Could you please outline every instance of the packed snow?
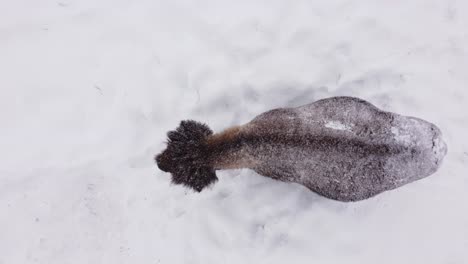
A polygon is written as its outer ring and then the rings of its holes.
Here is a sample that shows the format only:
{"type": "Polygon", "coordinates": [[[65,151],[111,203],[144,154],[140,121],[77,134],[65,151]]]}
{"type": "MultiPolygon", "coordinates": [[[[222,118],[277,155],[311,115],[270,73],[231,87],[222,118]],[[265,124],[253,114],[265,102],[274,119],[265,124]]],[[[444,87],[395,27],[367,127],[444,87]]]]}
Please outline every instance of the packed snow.
{"type": "Polygon", "coordinates": [[[2,1],[0,5],[0,264],[137,263],[425,263],[468,263],[468,2],[463,0],[363,1],[341,0],[300,1],[292,0],[257,1],[107,0],[2,1]],[[441,128],[449,150],[440,170],[427,178],[361,202],[345,203],[328,200],[297,184],[278,182],[247,170],[219,171],[219,182],[200,194],[170,183],[170,175],[157,169],[153,157],[165,148],[166,133],[186,118],[205,122],[216,132],[230,126],[246,123],[260,113],[278,107],[295,107],[338,94],[360,97],[385,110],[428,120],[441,128]]]}

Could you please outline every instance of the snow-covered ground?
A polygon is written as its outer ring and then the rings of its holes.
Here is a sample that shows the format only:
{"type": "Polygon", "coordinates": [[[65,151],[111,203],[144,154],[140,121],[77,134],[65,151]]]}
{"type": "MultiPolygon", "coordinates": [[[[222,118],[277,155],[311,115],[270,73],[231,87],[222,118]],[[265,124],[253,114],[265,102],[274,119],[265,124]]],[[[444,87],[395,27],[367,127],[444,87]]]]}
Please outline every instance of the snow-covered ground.
{"type": "Polygon", "coordinates": [[[137,263],[441,263],[468,263],[468,2],[463,0],[377,0],[265,1],[49,0],[0,0],[0,264],[137,263]],[[170,175],[157,169],[152,158],[165,147],[165,133],[185,118],[207,122],[215,132],[232,125],[244,123],[263,111],[282,106],[297,106],[334,95],[352,95],[368,100],[383,109],[426,119],[438,125],[443,131],[449,150],[443,165],[437,173],[425,179],[365,201],[354,203],[341,203],[322,198],[299,185],[277,182],[247,170],[218,172],[219,182],[200,194],[170,184],[170,175]]]}

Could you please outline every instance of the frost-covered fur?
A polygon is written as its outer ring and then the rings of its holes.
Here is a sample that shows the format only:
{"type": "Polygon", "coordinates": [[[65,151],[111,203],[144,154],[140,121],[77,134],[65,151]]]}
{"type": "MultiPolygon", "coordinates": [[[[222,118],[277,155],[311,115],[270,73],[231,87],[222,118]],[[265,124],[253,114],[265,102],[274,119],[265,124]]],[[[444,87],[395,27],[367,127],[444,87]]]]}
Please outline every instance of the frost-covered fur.
{"type": "Polygon", "coordinates": [[[215,169],[250,168],[262,175],[286,182],[296,182],[323,196],[340,201],[355,201],[365,199],[387,190],[395,188],[430,175],[436,171],[447,151],[446,146],[442,139],[440,130],[434,125],[423,120],[383,111],[361,99],[349,97],[333,97],[295,108],[285,108],[275,109],[261,114],[245,125],[232,128],[214,135],[207,126],[193,121],[183,121],[177,130],[168,133],[169,140],[167,149],[156,158],[159,168],[172,173],[173,183],[183,184],[199,191],[217,180],[215,169]]]}

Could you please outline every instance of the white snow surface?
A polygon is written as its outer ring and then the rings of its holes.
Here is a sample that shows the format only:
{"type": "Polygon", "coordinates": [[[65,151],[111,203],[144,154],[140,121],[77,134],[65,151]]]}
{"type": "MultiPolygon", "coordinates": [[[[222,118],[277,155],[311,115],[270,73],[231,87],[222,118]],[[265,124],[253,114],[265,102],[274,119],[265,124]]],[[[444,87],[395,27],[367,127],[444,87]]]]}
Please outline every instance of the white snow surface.
{"type": "Polygon", "coordinates": [[[290,0],[257,1],[61,0],[0,0],[0,264],[137,263],[402,263],[468,263],[468,2],[461,0],[363,1],[341,0],[300,1],[290,0]],[[170,175],[157,169],[152,157],[165,148],[166,132],[176,127],[182,119],[204,121],[215,131],[247,122],[258,114],[276,107],[297,106],[339,94],[360,97],[385,110],[422,118],[438,125],[443,132],[449,151],[440,170],[430,177],[361,202],[343,203],[322,198],[302,186],[274,181],[248,170],[218,171],[219,182],[200,194],[170,183],[170,175]]]}

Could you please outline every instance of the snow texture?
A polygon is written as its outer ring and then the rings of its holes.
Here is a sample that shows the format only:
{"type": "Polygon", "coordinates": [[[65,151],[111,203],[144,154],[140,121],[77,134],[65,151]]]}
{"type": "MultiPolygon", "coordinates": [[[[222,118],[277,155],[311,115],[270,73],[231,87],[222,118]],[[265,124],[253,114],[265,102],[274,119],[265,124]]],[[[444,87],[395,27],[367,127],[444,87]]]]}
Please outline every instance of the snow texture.
{"type": "Polygon", "coordinates": [[[460,0],[364,1],[341,0],[315,1],[276,0],[272,1],[94,0],[28,1],[0,1],[0,264],[135,263],[427,263],[466,263],[468,259],[468,108],[468,2],[460,0]],[[171,176],[155,167],[153,157],[165,148],[166,132],[176,127],[182,119],[205,121],[215,133],[233,125],[246,123],[260,113],[279,107],[295,107],[332,96],[353,96],[365,99],[381,109],[430,121],[439,127],[449,148],[442,166],[431,176],[361,202],[343,203],[323,198],[298,184],[275,181],[248,170],[218,171],[218,183],[198,194],[171,183],[171,176]]]}
{"type": "Polygon", "coordinates": [[[338,121],[327,121],[324,126],[328,128],[334,129],[336,130],[340,130],[351,131],[351,128],[353,124],[344,124],[338,121]]]}

